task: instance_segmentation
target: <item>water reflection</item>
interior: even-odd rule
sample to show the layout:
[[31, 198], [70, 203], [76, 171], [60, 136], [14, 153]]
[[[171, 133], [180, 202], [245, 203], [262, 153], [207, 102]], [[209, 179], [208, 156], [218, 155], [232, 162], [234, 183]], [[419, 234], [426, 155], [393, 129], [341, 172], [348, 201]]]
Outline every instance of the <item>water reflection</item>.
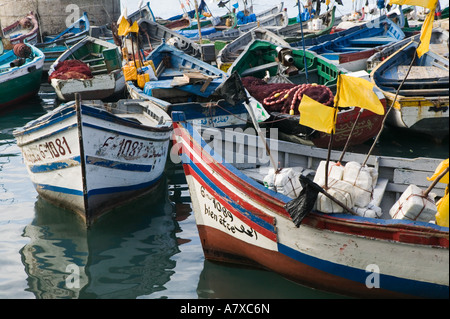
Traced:
[[[20, 251], [28, 278], [28, 290], [38, 298], [135, 298], [142, 295], [148, 295], [165, 289], [164, 285], [169, 281], [176, 265], [172, 257], [180, 252], [175, 234], [179, 228], [173, 216], [173, 207], [167, 198], [167, 185], [163, 183], [160, 194], [136, 201], [125, 207], [117, 209], [101, 218], [88, 231], [76, 214], [58, 208], [39, 198], [35, 205], [35, 219], [25, 227], [23, 236], [30, 238], [30, 242], [26, 245]], [[79, 286], [75, 287], [74, 275], [79, 275]], [[76, 265], [79, 273], [72, 273], [70, 266]]]
[[346, 298], [337, 295], [308, 288], [288, 280], [273, 272], [251, 268], [241, 267], [218, 263], [205, 260], [199, 280], [197, 291], [199, 298], [232, 299], [325, 299]]

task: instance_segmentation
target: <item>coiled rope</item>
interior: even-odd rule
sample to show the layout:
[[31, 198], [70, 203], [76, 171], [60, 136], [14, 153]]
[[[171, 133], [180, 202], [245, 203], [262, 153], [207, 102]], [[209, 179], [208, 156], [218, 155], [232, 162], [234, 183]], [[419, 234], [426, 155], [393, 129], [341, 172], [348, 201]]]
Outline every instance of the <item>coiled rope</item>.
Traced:
[[263, 101], [264, 104], [268, 106], [275, 105], [283, 102], [292, 96], [292, 100], [290, 105], [289, 112], [290, 115], [298, 114], [298, 104], [300, 103], [303, 96], [305, 94], [318, 102], [328, 106], [332, 106], [334, 102], [334, 96], [329, 88], [323, 85], [313, 84], [300, 84], [289, 89], [285, 89], [278, 91], [273, 92], [270, 96], [266, 97]]

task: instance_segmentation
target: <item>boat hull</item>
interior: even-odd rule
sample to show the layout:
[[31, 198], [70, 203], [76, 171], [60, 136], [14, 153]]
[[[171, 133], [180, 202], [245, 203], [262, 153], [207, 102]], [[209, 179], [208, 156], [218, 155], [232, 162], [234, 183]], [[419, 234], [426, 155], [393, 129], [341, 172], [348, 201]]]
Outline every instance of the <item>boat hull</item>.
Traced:
[[32, 12], [26, 16], [26, 17], [32, 25], [31, 29], [22, 28], [20, 22], [18, 21], [11, 25], [3, 29], [3, 33], [10, 41], [12, 45], [20, 43], [27, 43], [33, 45], [37, 44], [38, 40], [39, 29], [39, 25], [37, 21], [36, 16]]
[[389, 113], [386, 122], [391, 126], [408, 130], [440, 140], [448, 136], [449, 132], [448, 120], [449, 116], [449, 83], [448, 70], [449, 64], [448, 60], [430, 50], [419, 58], [416, 58], [414, 64], [410, 64], [416, 51], [419, 42], [411, 41], [400, 48], [386, 59], [377, 65], [371, 73], [371, 82], [382, 91], [386, 98], [388, 107], [392, 105], [392, 109]]
[[192, 128], [183, 122], [176, 122], [177, 142], [182, 143], [181, 155], [201, 241], [206, 259], [256, 266], [276, 272], [294, 281], [314, 288], [357, 297], [373, 297], [393, 298], [416, 297], [448, 298], [448, 227], [434, 233], [438, 236], [426, 244], [418, 233], [410, 233], [397, 224], [380, 221], [371, 224], [370, 219], [313, 213], [307, 216], [300, 228], [296, 228], [284, 206], [290, 200], [282, 195], [268, 190], [247, 178], [217, 157]]
[[[106, 99], [123, 92], [125, 88], [125, 79], [121, 68], [119, 51], [116, 45], [110, 42], [88, 36], [80, 41], [64, 52], [50, 67], [49, 76], [50, 82], [60, 100], [65, 102], [74, 100], [76, 92], [80, 95], [83, 100]], [[87, 79], [76, 77], [68, 77], [63, 74], [58, 74], [60, 68], [64, 69], [63, 62], [70, 62], [70, 60], [78, 60], [86, 64], [92, 72], [91, 76]], [[70, 73], [70, 69], [64, 72]]]
[[127, 90], [132, 99], [140, 99], [148, 101], [162, 109], [170, 115], [174, 111], [181, 111], [185, 113], [188, 122], [194, 125], [203, 125], [213, 127], [243, 127], [247, 125], [248, 117], [248, 112], [243, 104], [237, 105], [233, 107], [216, 105], [207, 103], [184, 103], [172, 104], [145, 94], [141, 89], [137, 87], [131, 82], [127, 80], [126, 84]]
[[97, 108], [88, 106], [82, 104], [80, 113], [73, 102], [63, 105], [46, 117], [39, 119], [27, 128], [15, 134], [31, 179], [38, 193], [50, 202], [79, 214], [89, 225], [104, 213], [133, 199], [156, 189], [162, 177], [168, 152], [171, 130], [154, 131], [138, 128], [123, 120]]
[[[34, 96], [38, 93], [40, 86], [43, 69], [44, 60], [44, 56], [41, 51], [35, 50], [36, 57], [30, 62], [22, 66], [14, 68], [0, 74], [0, 110], [6, 108], [11, 107], [28, 99]], [[12, 52], [4, 54], [12, 54]]]
[[119, 71], [113, 73], [102, 75], [98, 75], [90, 79], [85, 80], [75, 79], [66, 80], [54, 79], [51, 80], [51, 84], [55, 90], [58, 97], [61, 101], [71, 101], [75, 99], [75, 94], [79, 93], [82, 99], [86, 100], [105, 99], [122, 92], [125, 88], [125, 82], [123, 74], [120, 69]]

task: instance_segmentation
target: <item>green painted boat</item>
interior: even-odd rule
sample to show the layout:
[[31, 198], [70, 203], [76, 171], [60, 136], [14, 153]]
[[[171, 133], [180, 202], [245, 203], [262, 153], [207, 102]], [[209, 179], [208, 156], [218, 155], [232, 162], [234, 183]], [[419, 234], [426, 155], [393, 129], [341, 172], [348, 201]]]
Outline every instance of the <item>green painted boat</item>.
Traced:
[[329, 10], [315, 18], [307, 21], [302, 22], [302, 27], [297, 21], [297, 17], [291, 18], [289, 20], [289, 24], [285, 27], [275, 31], [276, 34], [284, 38], [284, 40], [290, 43], [292, 47], [297, 47], [301, 46], [302, 40], [302, 32], [301, 28], [303, 28], [303, 38], [305, 39], [318, 37], [322, 35], [329, 34], [331, 30], [335, 23], [335, 15], [336, 7], [332, 6]]
[[19, 59], [15, 54], [13, 50], [4, 51], [3, 48], [1, 38], [0, 40], [0, 111], [13, 106], [34, 96], [38, 93], [40, 86], [43, 67], [45, 57], [42, 51], [31, 45], [27, 44], [31, 49], [31, 53], [28, 57]]
[[[121, 56], [118, 48], [115, 44], [99, 39], [87, 36], [64, 52], [51, 66], [49, 72], [49, 80], [57, 95], [59, 100], [66, 102], [74, 99], [76, 93], [79, 93], [84, 100], [97, 99], [101, 100], [118, 96], [125, 91], [125, 79], [122, 71]], [[89, 73], [80, 74], [80, 67]], [[77, 65], [73, 69], [73, 62]]]
[[[360, 75], [350, 73], [345, 69], [332, 63], [328, 60], [308, 50], [304, 51], [290, 47], [280, 47], [264, 40], [254, 40], [234, 62], [228, 70], [229, 75], [236, 71], [242, 77], [243, 83], [250, 95], [260, 102], [271, 116], [267, 121], [266, 125], [278, 128], [284, 139], [323, 148], [328, 148], [330, 135], [310, 129], [311, 128], [299, 124], [300, 116], [297, 103], [294, 108], [291, 102], [293, 93], [286, 99], [276, 104], [267, 102], [266, 98], [273, 98], [275, 93], [283, 89], [290, 89], [296, 86], [316, 84], [316, 87], [303, 91], [313, 98], [318, 97], [317, 101], [330, 106], [326, 101], [331, 102], [336, 92], [337, 79], [339, 74], [350, 74], [356, 76]], [[353, 107], [340, 109], [337, 115], [336, 128], [333, 143], [333, 148], [342, 148], [346, 143], [354, 122], [358, 117], [357, 123], [348, 145], [357, 145], [363, 143], [372, 138], [378, 133], [382, 123], [382, 117], [367, 110], [363, 111], [358, 118], [360, 112], [360, 107], [356, 105]], [[380, 98], [380, 102], [385, 106], [385, 98], [380, 90], [374, 89], [375, 93]], [[292, 109], [294, 115], [289, 114]]]

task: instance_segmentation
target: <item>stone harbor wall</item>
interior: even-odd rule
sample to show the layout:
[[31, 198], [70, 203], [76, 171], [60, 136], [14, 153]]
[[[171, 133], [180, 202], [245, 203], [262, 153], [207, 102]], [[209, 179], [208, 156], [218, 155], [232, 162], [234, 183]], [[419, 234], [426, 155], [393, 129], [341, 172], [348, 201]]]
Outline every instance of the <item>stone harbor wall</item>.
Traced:
[[85, 12], [87, 12], [91, 25], [105, 25], [117, 20], [120, 15], [120, 0], [0, 0], [0, 21], [2, 28], [7, 26], [22, 18], [31, 11], [37, 14], [39, 19], [41, 34], [58, 34], [77, 19]]

